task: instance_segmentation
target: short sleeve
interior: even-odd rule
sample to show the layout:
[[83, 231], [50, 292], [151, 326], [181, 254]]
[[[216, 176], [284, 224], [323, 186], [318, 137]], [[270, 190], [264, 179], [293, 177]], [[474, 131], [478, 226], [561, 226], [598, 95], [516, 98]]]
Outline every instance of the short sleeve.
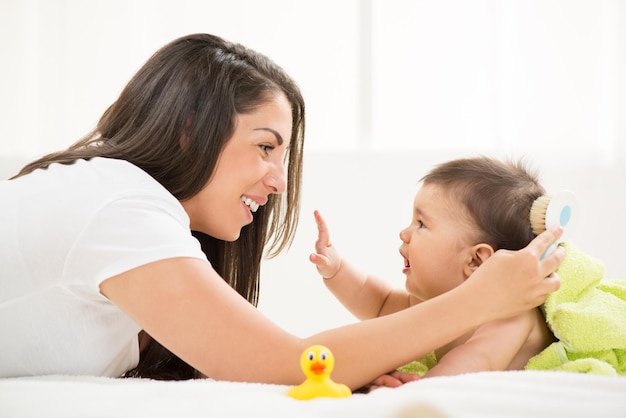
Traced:
[[145, 193], [138, 195], [120, 197], [110, 202], [95, 212], [83, 228], [67, 258], [62, 281], [74, 283], [78, 281], [98, 289], [101, 282], [109, 278], [145, 264], [164, 259], [179, 257], [189, 257], [201, 259], [208, 262], [197, 241], [190, 232], [189, 219], [182, 206], [174, 197], [165, 192]]

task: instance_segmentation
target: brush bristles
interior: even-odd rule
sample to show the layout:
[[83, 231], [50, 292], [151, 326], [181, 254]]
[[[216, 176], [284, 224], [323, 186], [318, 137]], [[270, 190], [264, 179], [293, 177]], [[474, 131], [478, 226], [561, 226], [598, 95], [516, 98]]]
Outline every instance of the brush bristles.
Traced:
[[530, 213], [530, 222], [532, 230], [535, 235], [538, 235], [547, 230], [545, 222], [547, 209], [552, 197], [549, 195], [543, 195], [535, 200], [532, 205]]

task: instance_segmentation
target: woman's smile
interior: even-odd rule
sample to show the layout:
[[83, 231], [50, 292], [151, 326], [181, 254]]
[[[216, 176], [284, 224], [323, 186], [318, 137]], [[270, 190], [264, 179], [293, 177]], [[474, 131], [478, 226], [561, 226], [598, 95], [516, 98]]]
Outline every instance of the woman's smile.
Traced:
[[241, 197], [241, 201], [249, 208], [252, 213], [256, 212], [261, 205], [261, 204], [248, 197], [244, 195]]

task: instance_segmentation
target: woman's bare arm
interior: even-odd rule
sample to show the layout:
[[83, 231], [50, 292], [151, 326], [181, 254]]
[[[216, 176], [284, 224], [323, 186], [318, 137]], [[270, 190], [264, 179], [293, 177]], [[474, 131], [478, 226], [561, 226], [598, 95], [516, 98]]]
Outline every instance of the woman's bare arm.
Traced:
[[[101, 292], [123, 310], [154, 338], [202, 373], [215, 379], [290, 384], [301, 383], [302, 376], [299, 366], [299, 355], [310, 344], [324, 344], [333, 351], [336, 361], [333, 377], [354, 389], [444, 344], [485, 322], [518, 314], [542, 303], [547, 293], [558, 289], [558, 278], [545, 279], [562, 261], [564, 253], [559, 250], [539, 262], [539, 257], [555, 237], [555, 230], [543, 234], [525, 249], [517, 252], [499, 251], [480, 267], [464, 284], [441, 296], [396, 313], [322, 332], [311, 337], [302, 339], [289, 334], [278, 327], [229, 287], [205, 261], [188, 258], [174, 258], [145, 265], [106, 280], [101, 285]], [[499, 280], [506, 275], [509, 280]]]

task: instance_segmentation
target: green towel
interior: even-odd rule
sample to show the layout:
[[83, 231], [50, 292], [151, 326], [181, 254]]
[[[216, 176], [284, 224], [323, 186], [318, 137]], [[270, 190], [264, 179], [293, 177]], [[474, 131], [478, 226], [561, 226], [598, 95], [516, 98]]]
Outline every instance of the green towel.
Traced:
[[536, 356], [530, 359], [526, 366], [527, 370], [559, 370], [607, 375], [626, 375], [626, 280], [603, 280], [605, 268], [601, 262], [586, 255], [567, 242], [563, 244], [566, 250], [566, 257], [557, 271], [561, 281], [561, 288], [548, 296], [542, 308], [548, 325], [558, 341], [552, 344]]
[[401, 367], [397, 370], [407, 373], [417, 374], [422, 377], [433, 367], [437, 364], [437, 359], [434, 351], [416, 360]]

